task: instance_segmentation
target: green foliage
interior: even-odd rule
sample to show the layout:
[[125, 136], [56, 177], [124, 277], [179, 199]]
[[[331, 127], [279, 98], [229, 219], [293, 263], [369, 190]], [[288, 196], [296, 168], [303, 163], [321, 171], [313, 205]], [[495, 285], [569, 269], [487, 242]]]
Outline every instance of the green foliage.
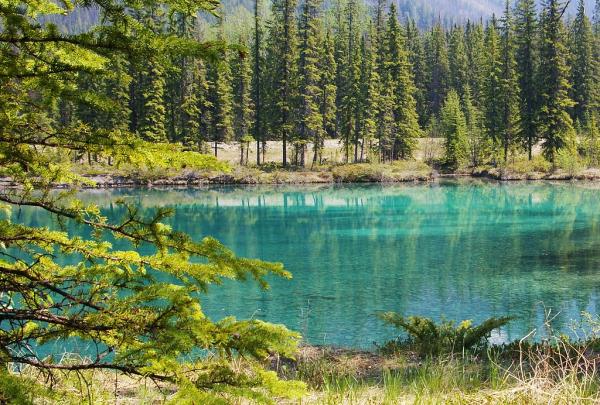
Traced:
[[[204, 314], [201, 303], [209, 287], [219, 285], [225, 280], [252, 281], [267, 289], [266, 276], [291, 277], [281, 264], [241, 258], [212, 237], [194, 238], [171, 228], [166, 222], [171, 210], [142, 211], [137, 205], [115, 200], [113, 208], [123, 216], [111, 222], [96, 205], [83, 203], [74, 196], [79, 187], [90, 182], [76, 173], [70, 163], [86, 158], [111, 165], [135, 167], [216, 169], [225, 171], [229, 168], [212, 157], [181, 149], [180, 145], [166, 144], [164, 77], [171, 58], [207, 56], [212, 45], [166, 33], [153, 23], [172, 12], [193, 16], [202, 11], [212, 12], [217, 5], [211, 1], [190, 2], [175, 0], [160, 2], [109, 1], [85, 3], [101, 10], [103, 17], [98, 27], [80, 34], [60, 34], [54, 25], [42, 22], [49, 13], [72, 13], [73, 4], [48, 1], [28, 2], [13, 0], [0, 3], [0, 66], [0, 175], [10, 177], [19, 187], [0, 190], [3, 215], [0, 221], [0, 353], [0, 364], [6, 370], [36, 369], [40, 379], [52, 382], [57, 374], [77, 375], [85, 371], [103, 370], [151, 379], [176, 388], [179, 402], [222, 403], [245, 399], [272, 403], [275, 396], [297, 397], [303, 390], [303, 384], [284, 382], [263, 368], [266, 357], [277, 352], [293, 358], [300, 336], [281, 325], [227, 318], [215, 322]], [[112, 76], [110, 62], [125, 59], [133, 66], [148, 66], [141, 91], [134, 89], [132, 115], [143, 112], [135, 130], [150, 142], [144, 142], [120, 125], [113, 127], [74, 117], [72, 105], [90, 99], [90, 91], [79, 92], [80, 75], [87, 75], [89, 87]], [[29, 396], [42, 400], [35, 389], [24, 390], [25, 377], [4, 372], [0, 377], [2, 400], [26, 403]], [[56, 219], [57, 229], [21, 225], [6, 213], [22, 208], [44, 211]], [[89, 353], [62, 361], [61, 354], [53, 352], [50, 343], [61, 342], [66, 346], [74, 339], [91, 348]], [[113, 93], [98, 98], [108, 114], [125, 103], [122, 82]], [[229, 91], [229, 80], [217, 80], [217, 93]], [[226, 112], [221, 104], [215, 112], [222, 125]], [[51, 191], [56, 183], [66, 184], [70, 190]], [[141, 16], [149, 16], [152, 23], [140, 24]], [[82, 237], [71, 234], [74, 226], [82, 231]], [[121, 67], [116, 78], [125, 78]], [[223, 60], [214, 62], [219, 66], [227, 66]], [[119, 247], [108, 241], [120, 239]], [[221, 46], [215, 56], [224, 56]]]
[[534, 172], [548, 173], [552, 167], [551, 163], [547, 161], [544, 157], [540, 155], [535, 155], [531, 160], [523, 157], [517, 158], [511, 161], [503, 167], [506, 171], [507, 170], [518, 173], [526, 174]]
[[564, 148], [570, 149], [574, 147], [575, 137], [572, 119], [569, 114], [569, 110], [574, 106], [574, 101], [568, 96], [572, 85], [569, 81], [569, 68], [567, 59], [568, 53], [565, 43], [565, 36], [564, 27], [561, 17], [561, 6], [558, 0], [548, 0], [541, 15], [540, 57], [542, 61], [539, 68], [537, 82], [539, 87], [540, 101], [537, 118], [538, 132], [543, 141], [542, 147], [545, 157], [555, 165], [559, 151]]
[[461, 108], [459, 97], [455, 90], [451, 90], [442, 108], [441, 115], [441, 124], [442, 132], [445, 138], [445, 151], [444, 162], [448, 169], [455, 170], [462, 166], [468, 162], [468, 154], [467, 125], [464, 114]]
[[[404, 344], [412, 348], [423, 356], [436, 355], [455, 352], [460, 353], [466, 351], [477, 351], [487, 346], [489, 337], [492, 331], [505, 325], [513, 319], [512, 317], [489, 318], [475, 327], [470, 320], [465, 320], [456, 325], [454, 321], [443, 321], [437, 324], [429, 318], [413, 316], [405, 317], [393, 312], [385, 312], [377, 316], [386, 323], [406, 332], [408, 337]], [[398, 343], [393, 341], [387, 344], [388, 349]]]
[[576, 175], [584, 166], [582, 161], [577, 150], [573, 149], [561, 149], [556, 156], [555, 166], [565, 171], [568, 175], [572, 177]]

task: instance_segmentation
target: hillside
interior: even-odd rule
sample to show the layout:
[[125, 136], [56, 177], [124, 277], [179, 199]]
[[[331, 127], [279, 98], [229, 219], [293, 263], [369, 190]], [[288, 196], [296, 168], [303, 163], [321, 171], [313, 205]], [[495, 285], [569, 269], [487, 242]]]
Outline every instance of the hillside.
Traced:
[[[455, 23], [459, 23], [469, 20], [476, 20], [489, 18], [492, 14], [501, 15], [504, 5], [504, 0], [397, 0], [398, 9], [402, 19], [414, 19], [421, 28], [427, 28], [439, 20], [446, 26]], [[93, 8], [82, 8], [64, 17], [57, 17], [50, 19], [70, 32], [79, 32], [93, 24], [98, 20], [98, 10]], [[236, 23], [241, 18], [249, 18], [251, 14], [245, 12], [252, 10], [254, 0], [222, 0], [226, 16], [235, 16]], [[594, 5], [594, 0], [585, 0], [587, 15], [592, 16]], [[571, 0], [568, 13], [573, 14], [576, 8], [577, 1]], [[330, 0], [326, 0], [325, 4], [333, 2]], [[371, 0], [374, 4], [376, 0]]]

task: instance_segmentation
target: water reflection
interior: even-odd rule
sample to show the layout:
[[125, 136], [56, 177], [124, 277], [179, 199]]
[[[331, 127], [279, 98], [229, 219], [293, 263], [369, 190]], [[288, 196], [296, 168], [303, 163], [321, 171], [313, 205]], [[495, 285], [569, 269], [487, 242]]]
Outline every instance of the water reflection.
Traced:
[[[305, 334], [311, 342], [358, 346], [367, 346], [394, 334], [379, 323], [373, 315], [378, 310], [391, 310], [440, 318], [481, 320], [489, 316], [511, 314], [520, 318], [501, 332], [497, 339], [515, 339], [542, 325], [544, 306], [561, 310], [556, 322], [564, 327], [583, 310], [596, 312], [600, 278], [599, 190], [597, 185], [585, 183], [570, 184], [526, 183], [502, 184], [470, 181], [414, 185], [316, 186], [290, 187], [225, 187], [195, 190], [121, 190], [85, 192], [82, 198], [99, 204], [109, 218], [122, 215], [122, 208], [112, 203], [118, 197], [140, 205], [149, 215], [158, 205], [176, 208], [176, 215], [170, 220], [173, 226], [198, 238], [212, 234], [241, 255], [283, 262], [295, 277], [292, 281], [272, 279], [272, 291], [262, 292], [253, 284], [229, 283], [213, 290], [204, 303], [207, 312], [216, 318], [233, 313], [242, 318], [255, 317], [285, 324]], [[20, 222], [36, 225], [50, 225], [50, 219], [38, 210], [24, 210], [19, 215]], [[68, 224], [72, 234], [82, 232]]]

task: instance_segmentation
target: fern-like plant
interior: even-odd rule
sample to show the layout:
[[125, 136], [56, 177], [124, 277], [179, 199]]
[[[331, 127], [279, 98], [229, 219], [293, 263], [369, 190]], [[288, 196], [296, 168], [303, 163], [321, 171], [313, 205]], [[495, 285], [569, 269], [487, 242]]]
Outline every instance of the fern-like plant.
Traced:
[[486, 346], [492, 331], [505, 325], [513, 319], [512, 317], [492, 317], [475, 326], [470, 320], [464, 320], [457, 325], [452, 321], [444, 320], [437, 324], [430, 318], [414, 316], [405, 317], [395, 312], [386, 312], [378, 315], [381, 320], [388, 324], [406, 332], [408, 336], [404, 339], [400, 337], [383, 346], [389, 350], [394, 350], [401, 346], [407, 347], [424, 356], [433, 356], [448, 353], [468, 351], [477, 351]]

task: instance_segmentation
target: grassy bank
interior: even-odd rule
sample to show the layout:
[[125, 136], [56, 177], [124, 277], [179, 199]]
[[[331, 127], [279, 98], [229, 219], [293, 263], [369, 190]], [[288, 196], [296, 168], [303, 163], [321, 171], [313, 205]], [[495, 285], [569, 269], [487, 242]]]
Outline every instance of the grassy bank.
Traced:
[[[296, 399], [273, 398], [273, 403], [290, 404], [367, 404], [444, 403], [458, 404], [489, 403], [515, 404], [596, 403], [600, 400], [600, 336], [600, 323], [597, 318], [584, 313], [582, 322], [572, 331], [581, 338], [574, 340], [552, 332], [551, 321], [546, 321], [547, 337], [539, 341], [531, 340], [535, 332], [509, 344], [489, 344], [490, 331], [508, 323], [512, 318], [491, 318], [478, 325], [465, 321], [458, 323], [447, 321], [436, 323], [427, 318], [402, 316], [394, 313], [384, 313], [380, 318], [403, 329], [406, 333], [371, 350], [356, 350], [322, 346], [301, 346], [293, 359], [271, 355], [264, 360], [264, 367], [284, 380], [294, 381], [299, 390]], [[119, 372], [102, 370], [87, 370], [55, 372], [24, 366], [16, 373], [0, 372], [0, 403], [73, 404], [182, 404], [182, 398], [173, 384], [142, 377], [132, 377]], [[244, 404], [252, 402], [236, 400], [229, 403], [227, 382], [214, 382], [211, 387], [222, 392], [224, 403]], [[250, 366], [244, 358], [234, 356], [231, 361], [235, 369], [242, 371]], [[200, 376], [203, 368], [193, 368], [185, 372]], [[205, 366], [211, 362], [210, 355], [205, 361]], [[67, 363], [73, 360], [66, 356], [63, 361]]]
[[171, 167], [133, 166], [123, 165], [119, 167], [98, 164], [90, 165], [79, 165], [75, 167], [79, 174], [93, 181], [96, 187], [168, 186], [198, 186], [212, 184], [313, 184], [371, 182], [406, 182], [429, 181], [434, 178], [434, 172], [432, 168], [422, 162], [412, 161], [400, 161], [389, 164], [349, 164], [323, 165], [310, 168], [289, 166], [285, 167], [275, 164], [267, 164], [259, 166], [235, 166], [210, 170], [184, 167]]
[[[470, 404], [478, 403], [544, 404], [553, 403], [597, 403], [600, 399], [600, 380], [597, 370], [598, 358], [594, 351], [595, 342], [576, 344], [563, 342], [557, 345], [545, 344], [532, 345], [524, 344], [490, 348], [486, 352], [477, 354], [458, 354], [424, 358], [413, 352], [403, 351], [385, 355], [375, 351], [361, 351], [338, 349], [330, 347], [302, 347], [295, 360], [270, 358], [270, 367], [286, 379], [293, 379], [305, 382], [308, 388], [301, 400], [288, 400], [274, 399], [275, 403], [298, 404], [375, 404], [442, 403]], [[148, 379], [132, 377], [108, 371], [86, 371], [57, 374], [50, 380], [40, 373], [25, 367], [20, 378], [29, 378], [28, 389], [16, 394], [23, 399], [18, 403], [71, 404], [148, 404], [181, 403], [174, 399], [177, 393], [172, 386]], [[11, 378], [5, 375], [0, 380], [2, 391], [11, 390]]]

